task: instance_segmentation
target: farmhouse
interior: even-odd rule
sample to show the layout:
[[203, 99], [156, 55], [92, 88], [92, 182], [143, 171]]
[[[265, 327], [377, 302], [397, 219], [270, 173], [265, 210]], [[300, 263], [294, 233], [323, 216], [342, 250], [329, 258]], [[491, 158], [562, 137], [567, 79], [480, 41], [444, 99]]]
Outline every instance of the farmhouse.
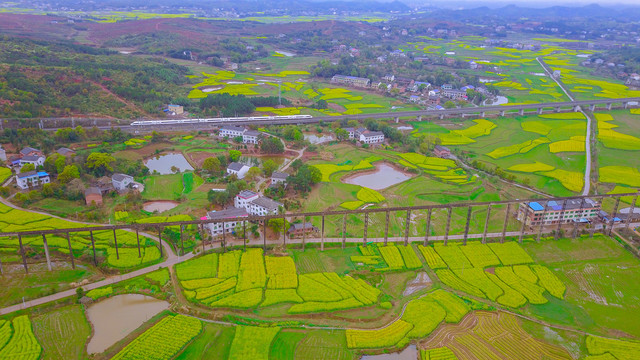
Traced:
[[171, 113], [173, 115], [179, 115], [184, 113], [184, 111], [183, 106], [180, 105], [170, 104], [168, 105], [167, 106], [167, 111]]
[[448, 97], [452, 99], [466, 99], [467, 97], [466, 91], [451, 89], [453, 90], [447, 89], [448, 90], [443, 89], [442, 94], [443, 92], [443, 96]]
[[367, 130], [365, 131], [360, 133], [360, 136], [359, 141], [364, 144], [376, 144], [384, 142], [385, 136], [384, 138], [384, 133], [383, 133], [379, 131], [371, 131]]
[[434, 149], [434, 155], [441, 158], [447, 158], [451, 155], [451, 151], [447, 147], [439, 145], [436, 145]]
[[28, 147], [24, 147], [20, 152], [20, 156], [24, 157], [25, 156], [43, 156], [43, 155], [42, 151], [39, 150], [34, 148]]
[[237, 208], [242, 208], [248, 211], [250, 202], [256, 199], [260, 196], [259, 194], [249, 190], [242, 190], [234, 199], [234, 206]]
[[344, 128], [344, 130], [349, 134], [349, 138], [350, 140], [355, 138], [355, 135], [356, 129], [355, 129], [351, 127]]
[[220, 138], [233, 138], [237, 137], [242, 136], [245, 130], [243, 127], [233, 126], [222, 126], [224, 127], [220, 128], [219, 135]]
[[222, 235], [224, 229], [224, 233], [232, 233], [239, 224], [241, 227], [244, 221], [232, 220], [234, 221], [223, 221], [227, 219], [244, 218], [248, 217], [247, 211], [243, 208], [232, 207], [234, 208], [231, 208], [219, 211], [211, 211], [207, 213], [207, 219], [212, 220], [222, 220], [221, 222], [209, 223], [207, 226], [212, 236]]
[[24, 190], [42, 185], [43, 184], [50, 183], [50, 177], [48, 173], [43, 171], [42, 172], [30, 171], [29, 172], [19, 173], [16, 177], [18, 187]]
[[562, 202], [548, 201], [544, 205], [538, 202], [521, 203], [518, 210], [517, 220], [524, 221], [526, 225], [531, 226], [540, 225], [542, 221], [544, 225], [551, 225], [561, 223], [563, 224], [576, 222], [587, 223], [598, 217], [601, 208], [601, 204], [591, 199], [586, 198], [583, 203], [580, 199], [575, 199], [567, 200], [564, 206]]
[[351, 76], [338, 75], [334, 75], [331, 80], [332, 83], [349, 85], [355, 87], [369, 87], [370, 83], [370, 79], [366, 78], [357, 77]]
[[34, 155], [30, 155], [26, 156], [23, 156], [20, 160], [20, 166], [24, 166], [26, 164], [32, 164], [36, 167], [44, 165], [45, 160], [44, 156]]
[[130, 184], [133, 183], [134, 179], [133, 177], [125, 174], [119, 174], [114, 174], [112, 177], [112, 184], [114, 188], [118, 191], [122, 191], [127, 189]]
[[243, 139], [243, 143], [248, 144], [258, 144], [258, 140], [260, 135], [260, 132], [253, 130], [245, 130], [242, 135]]
[[227, 172], [228, 175], [236, 175], [238, 179], [243, 179], [247, 173], [249, 171], [250, 167], [244, 164], [236, 162], [232, 162], [234, 163], [229, 164], [226, 172]]
[[84, 193], [85, 197], [86, 205], [101, 205], [103, 204], [103, 200], [101, 190], [97, 187], [90, 187], [86, 189]]
[[62, 147], [56, 150], [56, 152], [62, 156], [64, 156], [66, 157], [75, 155], [75, 151], [66, 147]]
[[284, 206], [283, 204], [273, 200], [267, 197], [259, 197], [249, 203], [249, 207], [248, 212], [252, 215], [264, 216], [267, 215], [273, 215], [277, 214], [280, 207]]
[[289, 236], [294, 236], [298, 235], [299, 236], [305, 234], [313, 233], [318, 231], [317, 227], [313, 226], [313, 224], [309, 222], [304, 222], [306, 223], [297, 223], [293, 224], [289, 227], [288, 232]]
[[274, 171], [271, 177], [271, 185], [273, 185], [284, 184], [289, 176], [289, 174], [281, 172], [275, 171]]

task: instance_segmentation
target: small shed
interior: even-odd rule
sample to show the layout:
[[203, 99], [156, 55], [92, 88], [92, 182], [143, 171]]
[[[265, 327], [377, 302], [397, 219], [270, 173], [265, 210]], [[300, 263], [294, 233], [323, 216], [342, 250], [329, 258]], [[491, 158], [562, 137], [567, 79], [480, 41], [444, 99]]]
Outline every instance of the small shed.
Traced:
[[101, 190], [97, 187], [90, 187], [85, 190], [85, 195], [86, 205], [102, 205], [103, 203], [103, 199]]

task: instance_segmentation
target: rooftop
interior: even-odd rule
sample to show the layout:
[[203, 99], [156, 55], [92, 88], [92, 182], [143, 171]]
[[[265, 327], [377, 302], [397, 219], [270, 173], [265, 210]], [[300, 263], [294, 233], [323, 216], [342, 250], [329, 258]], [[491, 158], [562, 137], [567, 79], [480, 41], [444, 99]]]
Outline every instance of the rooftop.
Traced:
[[245, 130], [243, 135], [250, 136], [259, 136], [260, 134], [260, 132], [255, 130]]
[[285, 179], [289, 177], [289, 174], [281, 172], [275, 171], [272, 174], [272, 178], [281, 179]]
[[226, 209], [218, 211], [211, 211], [207, 213], [207, 218], [211, 220], [229, 219], [233, 218], [242, 217], [248, 217], [248, 214], [244, 208], [231, 207], [231, 208]]
[[[563, 210], [563, 201], [556, 201], [552, 200], [545, 203], [541, 201], [537, 202], [531, 202], [527, 205], [534, 211], [541, 211], [545, 209], [545, 206], [547, 211], [559, 211]], [[564, 210], [576, 210], [581, 208], [586, 209], [597, 207], [598, 203], [592, 199], [586, 198], [583, 204], [583, 200], [579, 199], [568, 199], [565, 203]]]
[[254, 197], [259, 195], [255, 192], [248, 190], [243, 190], [236, 196], [244, 199], [248, 199]]
[[129, 175], [119, 173], [112, 175], [112, 179], [116, 181], [122, 181], [126, 179], [130, 179], [133, 180], [133, 177]]
[[235, 131], [239, 131], [242, 132], [246, 130], [242, 127], [236, 126], [227, 125], [229, 126], [225, 126], [221, 127], [221, 130]]
[[36, 152], [40, 152], [40, 150], [30, 147], [24, 147], [20, 152], [22, 155], [27, 154], [34, 151]]
[[260, 197], [252, 201], [252, 204], [262, 207], [270, 211], [272, 211], [276, 210], [281, 206], [283, 206], [283, 204], [273, 200], [267, 197]]
[[95, 187], [90, 187], [85, 190], [85, 196], [92, 195], [101, 195], [101, 192], [99, 188]]
[[237, 162], [232, 162], [232, 163], [228, 165], [228, 169], [235, 171], [239, 171], [242, 170], [243, 167], [247, 166], [247, 165]]
[[22, 157], [22, 160], [26, 162], [34, 162], [38, 160], [38, 159], [42, 157], [43, 156], [34, 155], [30, 155], [32, 156], [26, 156]]

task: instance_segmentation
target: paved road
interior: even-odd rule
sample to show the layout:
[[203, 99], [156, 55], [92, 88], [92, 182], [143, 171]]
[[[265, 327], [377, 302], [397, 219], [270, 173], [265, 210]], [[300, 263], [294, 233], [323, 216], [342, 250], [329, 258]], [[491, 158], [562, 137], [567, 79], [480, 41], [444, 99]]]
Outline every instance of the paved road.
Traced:
[[[582, 193], [583, 196], [589, 195], [590, 190], [591, 170], [591, 125], [592, 121], [591, 116], [584, 112], [580, 106], [580, 112], [585, 116], [587, 120], [586, 137], [585, 141], [586, 163], [584, 177], [584, 187]], [[553, 79], [561, 88], [566, 95], [570, 100], [575, 102], [575, 99], [559, 80], [552, 76], [551, 72], [541, 61], [539, 57], [535, 58], [543, 68], [549, 77]]]

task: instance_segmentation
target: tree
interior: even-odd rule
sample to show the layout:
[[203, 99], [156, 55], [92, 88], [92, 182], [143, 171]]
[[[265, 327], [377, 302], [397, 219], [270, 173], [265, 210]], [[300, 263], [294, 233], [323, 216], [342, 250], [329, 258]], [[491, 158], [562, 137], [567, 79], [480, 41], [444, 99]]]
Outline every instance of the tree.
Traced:
[[294, 171], [298, 171], [303, 164], [304, 166], [304, 164], [300, 159], [296, 159], [291, 163], [291, 167]]
[[102, 176], [109, 172], [113, 172], [112, 164], [115, 162], [115, 158], [108, 154], [104, 153], [95, 152], [90, 154], [87, 159], [85, 163], [85, 167], [93, 172], [97, 176]]
[[66, 195], [68, 199], [73, 200], [77, 200], [82, 198], [84, 194], [85, 188], [85, 187], [82, 181], [78, 178], [79, 179], [74, 179], [69, 182], [66, 186]]
[[55, 164], [56, 173], [60, 173], [64, 170], [66, 163], [66, 158], [63, 156], [58, 156], [55, 160], [54, 164]]
[[[284, 227], [285, 232], [288, 227], [288, 222], [282, 218], [273, 218], [268, 221], [267, 224], [268, 227], [273, 230], [274, 233], [281, 233]], [[283, 224], [284, 221], [284, 226]]]
[[286, 126], [283, 133], [283, 137], [287, 140], [292, 141], [299, 141], [303, 139], [303, 135], [301, 131], [295, 126], [291, 125], [287, 126]]
[[21, 172], [35, 171], [35, 165], [31, 163], [27, 163], [21, 167]]
[[58, 179], [61, 184], [65, 184], [72, 180], [72, 179], [76, 179], [80, 177], [79, 169], [74, 165], [68, 165], [66, 166], [65, 166], [62, 172], [58, 174]]
[[250, 181], [255, 181], [262, 173], [262, 171], [257, 167], [251, 167], [247, 172], [245, 176], [246, 179]]
[[170, 169], [171, 172], [173, 173], [177, 173], [181, 170], [179, 168], [174, 165], [172, 165]]
[[443, 108], [450, 109], [455, 108], [456, 106], [454, 102], [449, 100], [450, 101], [445, 102], [443, 106], [445, 107]]
[[316, 167], [304, 165], [299, 168], [297, 172], [294, 176], [290, 176], [287, 180], [287, 183], [291, 185], [295, 190], [303, 193], [311, 191], [311, 186], [317, 183], [322, 180], [322, 174]]
[[210, 173], [217, 173], [221, 171], [222, 167], [219, 159], [214, 157], [208, 157], [203, 163], [203, 170], [204, 170]]
[[261, 144], [261, 150], [263, 153], [270, 154], [280, 154], [284, 153], [284, 145], [280, 139], [273, 137], [269, 137], [265, 139], [264, 139]]
[[274, 163], [276, 162], [271, 159], [268, 159], [262, 164], [263, 170], [266, 176], [270, 176], [272, 175], [274, 171], [278, 169], [278, 164]]
[[240, 151], [236, 150], [230, 150], [229, 153], [229, 157], [230, 161], [234, 162], [238, 161], [242, 154]]
[[338, 129], [336, 129], [335, 132], [337, 140], [341, 141], [345, 140], [349, 138], [349, 132], [344, 129], [340, 128]]

